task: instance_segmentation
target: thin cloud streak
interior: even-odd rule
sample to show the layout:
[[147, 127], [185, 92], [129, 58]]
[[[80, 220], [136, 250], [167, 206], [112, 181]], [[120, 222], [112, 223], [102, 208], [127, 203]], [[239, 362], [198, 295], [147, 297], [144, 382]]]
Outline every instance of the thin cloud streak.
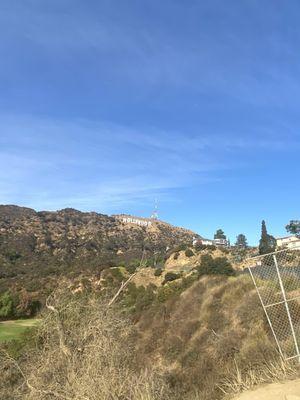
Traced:
[[[202, 134], [196, 137], [178, 132], [170, 132], [155, 130], [147, 132], [110, 123], [81, 120], [71, 122], [48, 119], [39, 119], [27, 116], [10, 118], [3, 116], [0, 123], [2, 149], [0, 153], [0, 203], [21, 203], [40, 209], [48, 207], [52, 209], [70, 206], [87, 209], [115, 210], [130, 204], [145, 202], [152, 202], [155, 197], [167, 198], [169, 190], [200, 185], [219, 180], [224, 171], [231, 171], [246, 166], [232, 159], [232, 153], [244, 151], [247, 153], [260, 150], [277, 151], [284, 142], [282, 138], [261, 140], [241, 139], [236, 136], [212, 135]], [[84, 146], [80, 146], [81, 140], [85, 142]], [[300, 145], [296, 141], [293, 146]]]

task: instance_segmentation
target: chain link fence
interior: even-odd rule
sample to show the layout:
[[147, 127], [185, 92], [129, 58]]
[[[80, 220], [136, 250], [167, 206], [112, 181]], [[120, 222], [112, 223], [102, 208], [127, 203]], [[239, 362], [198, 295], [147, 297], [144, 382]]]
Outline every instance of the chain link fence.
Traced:
[[298, 358], [300, 363], [300, 250], [284, 250], [252, 258], [247, 261], [247, 267], [254, 284], [279, 351], [284, 360]]

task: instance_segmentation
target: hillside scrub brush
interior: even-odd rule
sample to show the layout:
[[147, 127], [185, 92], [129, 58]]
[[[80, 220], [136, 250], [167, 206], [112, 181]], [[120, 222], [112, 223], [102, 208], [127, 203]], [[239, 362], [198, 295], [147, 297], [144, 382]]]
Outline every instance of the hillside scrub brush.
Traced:
[[210, 255], [209, 254], [205, 254], [201, 256], [201, 260], [200, 264], [197, 268], [199, 275], [199, 276], [206, 275], [222, 275], [233, 276], [235, 275], [235, 271], [232, 266], [231, 264], [226, 257], [220, 257], [214, 258]]
[[96, 296], [77, 296], [61, 293], [52, 297], [48, 306], [49, 310], [44, 314], [36, 336], [35, 344], [29, 352], [19, 359], [15, 360], [4, 352], [0, 353], [0, 398], [8, 400], [16, 399], [35, 400], [49, 399], [96, 400], [130, 399], [135, 400], [154, 400], [167, 399], [167, 389], [160, 375], [150, 368], [138, 365], [135, 353], [135, 345], [136, 335], [132, 323], [121, 315], [114, 307], [107, 307], [107, 302]]
[[194, 256], [194, 252], [190, 249], [187, 249], [185, 252], [185, 256], [187, 257], [191, 257]]

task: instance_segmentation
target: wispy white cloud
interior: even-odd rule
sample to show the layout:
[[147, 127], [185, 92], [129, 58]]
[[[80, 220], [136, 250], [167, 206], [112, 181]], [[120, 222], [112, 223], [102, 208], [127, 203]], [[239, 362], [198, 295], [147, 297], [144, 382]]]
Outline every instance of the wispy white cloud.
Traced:
[[[39, 119], [28, 116], [16, 116], [12, 118], [3, 115], [0, 119], [0, 203], [19, 203], [39, 209], [48, 208], [54, 209], [71, 206], [83, 209], [96, 209], [111, 213], [134, 203], [151, 203], [156, 196], [170, 200], [170, 190], [200, 185], [220, 179], [225, 171], [233, 170], [243, 167], [253, 151], [273, 151], [280, 150], [285, 138], [241, 138], [236, 135], [210, 135], [204, 132], [195, 135], [163, 131], [153, 129], [149, 131], [131, 128], [110, 123], [83, 120], [71, 121], [62, 121], [50, 119]], [[240, 154], [238, 161], [231, 155], [236, 153]], [[246, 153], [242, 165], [241, 154]], [[295, 141], [294, 146], [300, 143]]]

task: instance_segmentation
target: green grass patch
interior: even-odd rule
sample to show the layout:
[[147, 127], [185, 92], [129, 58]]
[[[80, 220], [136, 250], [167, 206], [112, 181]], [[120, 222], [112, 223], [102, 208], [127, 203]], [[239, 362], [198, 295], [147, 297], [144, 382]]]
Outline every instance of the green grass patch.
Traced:
[[20, 339], [22, 335], [25, 331], [34, 327], [37, 326], [40, 320], [38, 319], [22, 319], [18, 320], [6, 321], [0, 322], [0, 343], [2, 342], [6, 342], [12, 340], [16, 340]]

